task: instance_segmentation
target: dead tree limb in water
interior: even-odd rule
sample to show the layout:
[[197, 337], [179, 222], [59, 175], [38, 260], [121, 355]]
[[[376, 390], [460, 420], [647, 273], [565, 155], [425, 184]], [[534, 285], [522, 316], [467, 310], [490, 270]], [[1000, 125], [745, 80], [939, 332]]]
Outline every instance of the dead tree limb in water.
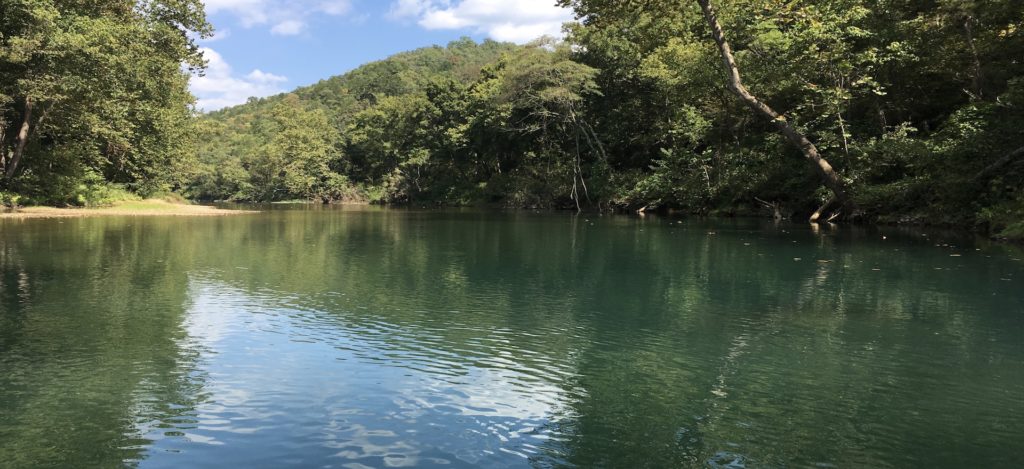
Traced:
[[[850, 207], [852, 203], [847, 186], [835, 171], [829, 162], [822, 157], [814, 144], [803, 134], [787, 121], [785, 117], [751, 94], [743, 84], [735, 58], [713, 8], [708, 0], [696, 0], [702, 10], [721, 55], [723, 66], [728, 76], [729, 88], [750, 108], [758, 114], [768, 119], [789, 142], [798, 148], [823, 179], [824, 183], [831, 191], [838, 206], [837, 211]], [[812, 215], [810, 221], [817, 222], [833, 201], [830, 201]]]
[[781, 204], [777, 202], [769, 202], [756, 197], [755, 196], [755, 200], [761, 204], [767, 209], [772, 211], [773, 219], [777, 222], [783, 221], [784, 217], [781, 211]]

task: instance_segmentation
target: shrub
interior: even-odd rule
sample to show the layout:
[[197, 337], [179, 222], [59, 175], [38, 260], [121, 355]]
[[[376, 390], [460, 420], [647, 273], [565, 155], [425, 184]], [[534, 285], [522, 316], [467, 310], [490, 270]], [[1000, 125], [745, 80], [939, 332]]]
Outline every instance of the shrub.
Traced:
[[24, 198], [20, 195], [12, 192], [0, 191], [0, 205], [6, 208], [13, 209], [19, 207]]

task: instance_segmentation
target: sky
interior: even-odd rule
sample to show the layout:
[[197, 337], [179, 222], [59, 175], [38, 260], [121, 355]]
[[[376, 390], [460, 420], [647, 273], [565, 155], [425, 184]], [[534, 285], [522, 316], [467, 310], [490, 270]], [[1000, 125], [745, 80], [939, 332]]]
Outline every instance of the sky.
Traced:
[[211, 111], [243, 103], [251, 96], [262, 97], [280, 93], [346, 72], [368, 62], [382, 59], [399, 52], [437, 44], [442, 45], [461, 37], [525, 43], [543, 35], [560, 36], [562, 23], [572, 20], [572, 11], [555, 6], [555, 0], [204, 0], [208, 17], [217, 30], [214, 37], [198, 41], [209, 64], [204, 76], [193, 77], [191, 87], [198, 100], [199, 110]]

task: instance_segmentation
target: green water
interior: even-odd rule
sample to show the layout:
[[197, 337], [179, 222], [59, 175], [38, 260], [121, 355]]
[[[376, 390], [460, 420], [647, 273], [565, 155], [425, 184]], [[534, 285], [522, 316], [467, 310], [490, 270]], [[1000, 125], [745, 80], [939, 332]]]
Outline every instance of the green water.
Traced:
[[940, 233], [845, 228], [815, 232], [805, 225], [774, 226], [757, 221], [709, 221], [532, 213], [418, 212], [365, 209], [287, 209], [227, 218], [112, 218], [0, 221], [0, 466], [5, 467], [539, 467], [1024, 467], [1024, 266], [1020, 251]]

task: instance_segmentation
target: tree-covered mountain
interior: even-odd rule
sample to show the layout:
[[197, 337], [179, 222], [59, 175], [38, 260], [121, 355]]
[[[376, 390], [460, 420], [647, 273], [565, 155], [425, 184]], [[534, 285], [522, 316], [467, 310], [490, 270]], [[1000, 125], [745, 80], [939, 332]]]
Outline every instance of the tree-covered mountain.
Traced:
[[[675, 208], [697, 213], [767, 213], [799, 219], [817, 211], [834, 218], [957, 224], [1006, 230], [1024, 214], [1024, 149], [1024, 67], [1018, 54], [1024, 49], [1024, 2], [887, 2], [836, 0], [825, 2], [707, 2], [713, 23], [699, 3], [565, 0], [579, 15], [564, 43], [545, 41], [521, 47], [465, 41], [399, 55], [291, 93], [212, 114], [204, 120], [206, 145], [200, 155], [209, 169], [190, 188], [193, 197], [250, 200], [296, 198], [449, 204], [489, 203], [509, 206]], [[730, 75], [735, 70], [742, 89], [753, 101], [739, 99]], [[719, 38], [727, 45], [732, 68], [724, 67]], [[843, 201], [829, 205], [839, 189]]]
[[[0, 95], [3, 166], [7, 173], [0, 190], [32, 194], [37, 200], [68, 201], [83, 184], [121, 183], [138, 192], [170, 187], [201, 200], [275, 201], [291, 199], [446, 205], [484, 204], [517, 207], [673, 208], [700, 214], [770, 214], [781, 217], [953, 224], [1024, 236], [1024, 0], [962, 1], [945, 0], [877, 2], [872, 0], [668, 1], [558, 0], [578, 14], [564, 41], [542, 40], [526, 46], [469, 40], [403, 53], [286, 94], [191, 118], [180, 63], [197, 64], [197, 50], [189, 37], [209, 32], [198, 1], [72, 2], [5, 0], [0, 26]], [[29, 122], [30, 132], [21, 134], [21, 122]]]
[[574, 200], [573, 183], [581, 194], [584, 182], [572, 174], [582, 171], [570, 141], [574, 133], [590, 135], [581, 114], [585, 97], [596, 93], [595, 70], [572, 60], [567, 46], [547, 41], [524, 47], [490, 41], [478, 43], [465, 38], [442, 47], [431, 47], [400, 54], [284, 95], [252, 100], [246, 104], [207, 115], [201, 122], [200, 163], [187, 193], [194, 198], [257, 201], [300, 199], [326, 201], [421, 202], [459, 204], [487, 201], [513, 205], [558, 205]]

